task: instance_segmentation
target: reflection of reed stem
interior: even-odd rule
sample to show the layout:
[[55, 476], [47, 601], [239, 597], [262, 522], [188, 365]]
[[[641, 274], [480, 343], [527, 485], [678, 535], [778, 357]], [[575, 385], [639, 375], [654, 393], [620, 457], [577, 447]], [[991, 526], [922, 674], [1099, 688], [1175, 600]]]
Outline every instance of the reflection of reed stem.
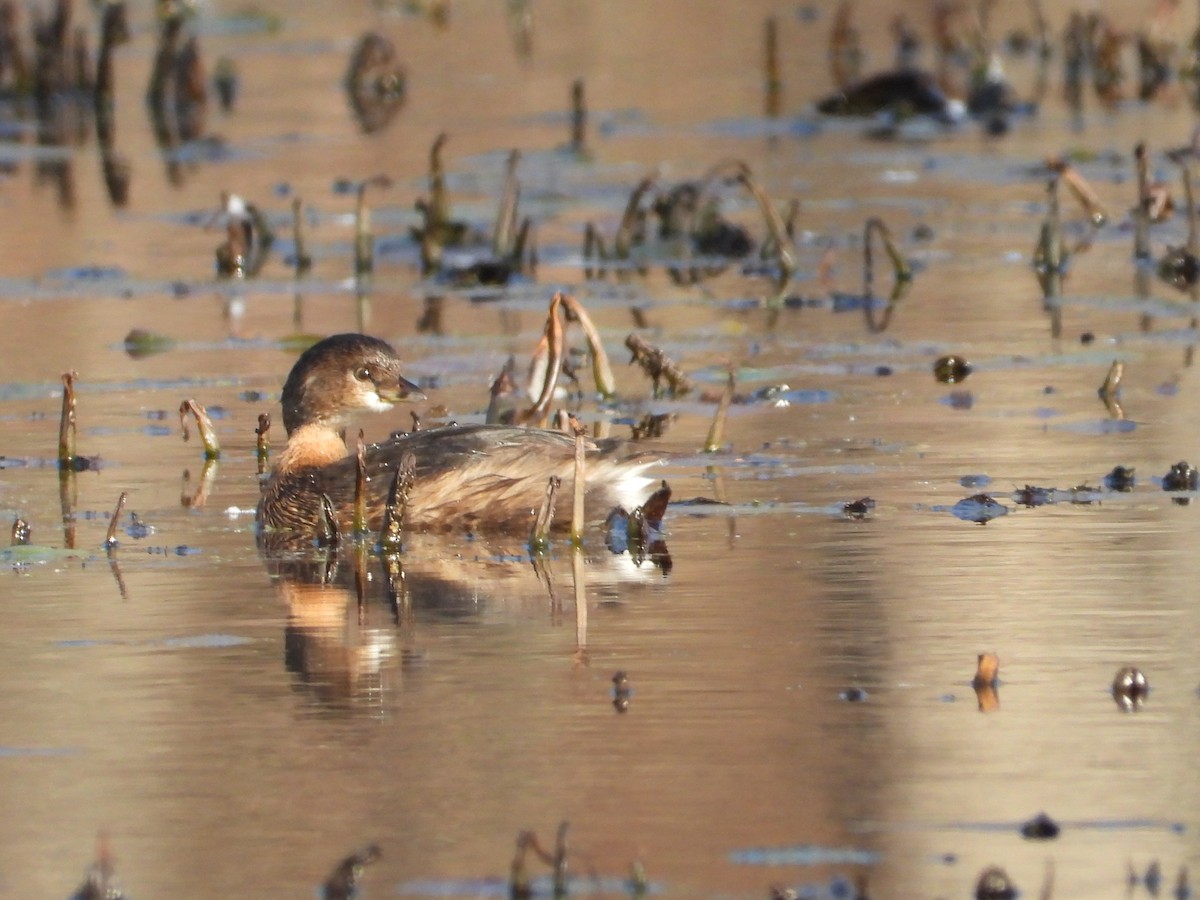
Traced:
[[406, 524], [408, 501], [415, 474], [415, 456], [410, 453], [405, 455], [394, 474], [385, 511], [380, 540], [381, 549], [388, 553], [396, 553], [402, 549], [403, 537]]
[[582, 547], [576, 545], [572, 551], [572, 567], [576, 620], [576, 662], [586, 662], [588, 614], [586, 592], [586, 571]]
[[355, 490], [353, 520], [353, 530], [356, 535], [366, 534], [367, 528], [366, 476], [366, 466], [364, 432], [361, 428], [358, 433], [356, 448]]
[[545, 552], [549, 545], [549, 534], [553, 518], [556, 495], [562, 480], [557, 476], [551, 476], [548, 480], [546, 492], [543, 502], [535, 521], [529, 544], [531, 552], [535, 554], [540, 554]]

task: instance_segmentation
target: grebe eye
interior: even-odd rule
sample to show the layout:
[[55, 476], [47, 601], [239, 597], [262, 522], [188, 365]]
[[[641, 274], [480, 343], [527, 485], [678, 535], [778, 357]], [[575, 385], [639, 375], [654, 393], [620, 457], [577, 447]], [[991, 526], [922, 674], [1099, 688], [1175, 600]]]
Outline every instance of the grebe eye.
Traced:
[[354, 375], [355, 378], [361, 381], [366, 381], [370, 379], [370, 372], [369, 368], [365, 366], [362, 366], [355, 370]]

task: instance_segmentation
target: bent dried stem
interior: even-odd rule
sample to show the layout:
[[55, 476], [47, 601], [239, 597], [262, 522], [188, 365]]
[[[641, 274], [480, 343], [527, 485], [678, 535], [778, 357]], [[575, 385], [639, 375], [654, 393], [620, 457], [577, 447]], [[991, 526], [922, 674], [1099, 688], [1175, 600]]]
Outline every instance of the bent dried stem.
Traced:
[[204, 406], [191, 398], [187, 398], [181, 404], [179, 410], [181, 431], [184, 442], [190, 440], [190, 434], [187, 424], [187, 415], [191, 414], [195, 419], [197, 428], [204, 447], [206, 460], [215, 460], [219, 458], [221, 452], [218, 438], [211, 420]]
[[111, 549], [117, 544], [116, 532], [119, 525], [120, 516], [126, 504], [127, 498], [126, 492], [121, 492], [118, 499], [116, 506], [109, 523], [104, 543], [105, 547]]
[[581, 303], [572, 295], [559, 292], [557, 295], [569, 317], [578, 322], [586, 337], [592, 361], [593, 374], [596, 390], [605, 398], [611, 398], [615, 393], [615, 379], [608, 358], [598, 331]]
[[716, 412], [705, 443], [705, 453], [717, 453], [723, 446], [725, 426], [730, 406], [734, 396], [736, 385], [736, 374], [730, 370], [725, 388], [720, 398]]

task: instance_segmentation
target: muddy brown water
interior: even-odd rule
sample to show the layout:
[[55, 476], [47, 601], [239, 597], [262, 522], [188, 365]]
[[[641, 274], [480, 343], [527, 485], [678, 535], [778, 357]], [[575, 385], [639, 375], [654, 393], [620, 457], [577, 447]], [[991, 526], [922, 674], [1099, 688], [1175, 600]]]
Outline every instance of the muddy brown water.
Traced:
[[[1176, 182], [1161, 149], [1187, 141], [1195, 116], [1181, 92], [1148, 106], [1064, 108], [1057, 61], [1043, 111], [994, 141], [972, 126], [889, 143], [868, 140], [860, 123], [812, 123], [808, 104], [831, 86], [824, 55], [833, 4], [747, 4], [733, 22], [724, 3], [535, 2], [531, 57], [520, 59], [500, 3], [455, 2], [448, 28], [350, 3], [332, 20], [322, 3], [263, 4], [282, 27], [229, 28], [236, 4], [213, 4], [199, 22], [205, 58], [232, 57], [242, 77], [237, 112], [208, 120], [227, 153], [166, 169], [140, 103], [153, 51], [152, 21], [137, 10], [133, 42], [118, 52], [117, 148], [132, 167], [129, 205], [109, 204], [93, 143], [66, 148], [56, 182], [18, 140], [1, 190], [0, 513], [30, 522], [35, 549], [4, 557], [0, 593], [0, 896], [68, 896], [105, 832], [130, 896], [310, 896], [342, 855], [374, 841], [384, 854], [363, 876], [364, 896], [501, 896], [517, 832], [533, 828], [546, 843], [565, 818], [579, 893], [614, 895], [636, 860], [668, 896], [763, 897], [772, 883], [829, 894], [864, 876], [872, 897], [969, 896], [983, 867], [1000, 864], [1031, 895], [1053, 861], [1055, 897], [1125, 897], [1127, 870], [1195, 868], [1200, 668], [1194, 650], [1200, 504], [1176, 505], [1154, 480], [1179, 460], [1200, 458], [1188, 300], [1158, 283], [1139, 301], [1130, 254], [1131, 146], [1149, 141], [1157, 174]], [[453, 419], [480, 415], [490, 379], [510, 353], [528, 358], [554, 288], [572, 289], [593, 312], [616, 361], [639, 307], [655, 340], [713, 392], [736, 365], [743, 391], [788, 384], [790, 402], [734, 406], [724, 453], [700, 455], [714, 405], [654, 400], [638, 371], [617, 366], [620, 407], [591, 419], [677, 413], [659, 447], [677, 499], [721, 498], [729, 507], [678, 505], [668, 517], [671, 572], [609, 553], [596, 533], [586, 541], [586, 631], [581, 631], [567, 546], [555, 545], [542, 581], [520, 541], [417, 540], [404, 556], [409, 605], [392, 610], [376, 559], [359, 605], [351, 563], [321, 586], [302, 565], [273, 581], [254, 547], [254, 429], [294, 359], [288, 337], [362, 328], [395, 341]], [[763, 307], [768, 281], [733, 270], [693, 288], [673, 285], [661, 268], [627, 282], [585, 282], [578, 250], [586, 220], [611, 235], [629, 189], [650, 170], [672, 183], [731, 156], [746, 159], [774, 199], [801, 198], [800, 270], [791, 292], [815, 303], [774, 313]], [[454, 209], [488, 227], [509, 147], [522, 149], [523, 201], [539, 221], [540, 277], [487, 304], [445, 289], [440, 335], [417, 331], [425, 295], [406, 236], [431, 140], [443, 130]], [[1115, 221], [1070, 266], [1060, 338], [1054, 339], [1029, 262], [1044, 207], [1043, 156], [1077, 151]], [[292, 195], [311, 204], [314, 271], [296, 290], [280, 255], [239, 292], [213, 286], [211, 253], [220, 236], [198, 226], [224, 189], [254, 200], [276, 218], [285, 251]], [[385, 130], [361, 135], [339, 85], [353, 40], [371, 26], [392, 37], [409, 68], [410, 100]], [[861, 311], [834, 311], [831, 293], [860, 291], [859, 235], [870, 215], [883, 217], [919, 271], [885, 333], [871, 332]], [[397, 182], [376, 196], [377, 271], [364, 303], [350, 285], [351, 199], [334, 186], [380, 172]], [[79, 451], [103, 462], [65, 484], [75, 512], [65, 530], [55, 456], [60, 372], [79, 372]], [[1135, 490], [1086, 505], [1018, 506], [1015, 488], [1097, 486], [1115, 464], [1137, 467]], [[213, 407], [225, 452], [206, 482], [200, 446], [180, 441], [175, 411], [186, 396]], [[774, 13], [784, 42], [784, 117], [762, 119], [762, 20]], [[563, 154], [570, 80], [587, 78], [590, 160]], [[1108, 689], [1118, 666], [1141, 666], [1154, 688], [1142, 710], [1122, 714]], [[981, 714], [969, 680], [981, 650], [1002, 657], [998, 710]], [[954, 517], [949, 508], [984, 489], [1010, 509], [985, 527]], [[131, 327], [172, 337], [173, 351], [133, 360], [121, 346]], [[1121, 424], [1095, 393], [1113, 359], [1125, 361]], [[885, 15], [859, 12], [870, 62], [889, 58]], [[976, 366], [962, 385], [937, 384], [932, 362], [953, 351]], [[1043, 809], [1064, 827], [1054, 842], [1024, 841], [1017, 826]], [[122, 490], [130, 497], [112, 561], [101, 550], [108, 516]], [[610, 677], [623, 669], [634, 688], [627, 713], [613, 710]], [[401, 409], [362, 423], [375, 439], [409, 422]], [[868, 495], [878, 503], [865, 522], [843, 518], [840, 504]], [[763, 234], [752, 205], [731, 193], [731, 215]], [[1178, 220], [1154, 232], [1156, 253], [1185, 236]], [[1033, 64], [1009, 62], [1017, 87], [1031, 91]], [[1076, 231], [1083, 214], [1064, 196], [1064, 216]], [[1134, 28], [1138, 9], [1127, 3], [1113, 15]], [[1023, 24], [1021, 10], [1002, 9], [1001, 25]], [[127, 532], [132, 510], [152, 533]], [[1188, 8], [1173, 33], [1194, 29]]]

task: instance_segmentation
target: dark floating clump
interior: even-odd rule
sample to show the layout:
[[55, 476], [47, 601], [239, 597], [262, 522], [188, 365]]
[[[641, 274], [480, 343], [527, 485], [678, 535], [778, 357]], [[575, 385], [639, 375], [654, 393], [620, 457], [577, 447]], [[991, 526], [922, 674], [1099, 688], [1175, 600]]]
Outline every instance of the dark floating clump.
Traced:
[[976, 900], [1015, 900], [1019, 895], [1019, 891], [1013, 883], [1003, 868], [993, 866], [987, 868], [981, 873], [977, 882], [974, 895]]
[[940, 383], [955, 384], [962, 382], [972, 371], [971, 364], [959, 356], [949, 355], [940, 358], [935, 362], [933, 370], [934, 376]]
[[141, 359], [170, 350], [174, 347], [175, 343], [171, 338], [142, 329], [134, 328], [128, 332], [123, 342], [124, 350], [131, 359]]
[[846, 702], [864, 702], [869, 698], [869, 694], [865, 689], [858, 687], [852, 687], [841, 690], [838, 695], [839, 699]]
[[1115, 492], [1130, 492], [1135, 484], [1135, 468], [1117, 465], [1104, 477], [1103, 482], [1106, 488]]
[[84, 880], [72, 896], [70, 900], [126, 900], [127, 896], [119, 886], [115, 878], [112, 853], [106, 835], [101, 835], [98, 840], [97, 858], [87, 869]]
[[370, 32], [362, 36], [352, 53], [345, 78], [345, 87], [351, 109], [363, 133], [371, 134], [379, 131], [388, 125], [404, 104], [407, 93], [407, 81], [404, 67], [397, 61], [395, 48], [391, 41], [376, 32]]
[[899, 116], [926, 115], [947, 123], [961, 121], [964, 111], [961, 104], [947, 98], [931, 74], [912, 69], [879, 73], [855, 82], [819, 100], [816, 105], [817, 110], [825, 115], [842, 116], [870, 116], [889, 111]]
[[637, 363], [652, 380], [654, 397], [660, 396], [661, 382], [666, 381], [669, 396], [673, 398], [684, 395], [691, 390], [691, 382], [679, 366], [660, 349], [650, 344], [636, 334], [630, 334], [627, 338], [625, 344], [632, 354], [631, 363]]
[[31, 528], [28, 522], [18, 517], [14, 520], [11, 531], [10, 546], [19, 546], [28, 545], [31, 540]]
[[999, 708], [998, 688], [999, 684], [999, 656], [993, 652], [986, 652], [978, 655], [976, 672], [972, 682], [972, 686], [976, 694], [979, 711], [984, 712], [993, 712]]
[[1044, 812], [1039, 812], [1034, 818], [1022, 824], [1020, 831], [1024, 838], [1032, 840], [1047, 840], [1057, 838], [1060, 833], [1060, 826]]
[[964, 520], [984, 524], [993, 519], [1008, 513], [1008, 509], [994, 498], [987, 494], [981, 493], [960, 500], [950, 510], [953, 515]]
[[612, 677], [613, 686], [612, 693], [612, 704], [618, 713], [627, 712], [632, 694], [632, 687], [625, 671], [618, 671]]
[[1055, 490], [1051, 488], [1038, 487], [1027, 484], [1023, 487], [1013, 492], [1013, 500], [1019, 504], [1028, 508], [1032, 508], [1053, 503]]
[[861, 520], [865, 518], [876, 506], [876, 502], [870, 497], [864, 497], [857, 500], [845, 503], [842, 508], [843, 514], [849, 518]]
[[341, 860], [322, 886], [321, 893], [322, 900], [350, 900], [358, 896], [358, 883], [365, 868], [381, 858], [382, 852], [378, 845], [371, 844]]
[[1127, 666], [1120, 668], [1114, 677], [1112, 685], [1113, 694], [1118, 706], [1122, 711], [1131, 712], [1140, 709], [1144, 704], [1150, 689], [1148, 681], [1143, 672], [1135, 667]]
[[1172, 466], [1162, 479], [1162, 487], [1164, 491], [1178, 492], [1185, 491], [1196, 491], [1200, 485], [1200, 472], [1185, 461], [1180, 461]]

